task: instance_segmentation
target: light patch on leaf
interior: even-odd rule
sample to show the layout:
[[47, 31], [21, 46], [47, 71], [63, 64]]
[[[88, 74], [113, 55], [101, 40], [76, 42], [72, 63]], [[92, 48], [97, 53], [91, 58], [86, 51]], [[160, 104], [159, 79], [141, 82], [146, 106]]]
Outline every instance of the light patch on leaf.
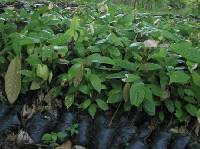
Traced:
[[144, 43], [145, 47], [151, 48], [155, 48], [159, 46], [158, 45], [159, 41], [154, 40], [150, 39], [149, 40], [145, 40]]

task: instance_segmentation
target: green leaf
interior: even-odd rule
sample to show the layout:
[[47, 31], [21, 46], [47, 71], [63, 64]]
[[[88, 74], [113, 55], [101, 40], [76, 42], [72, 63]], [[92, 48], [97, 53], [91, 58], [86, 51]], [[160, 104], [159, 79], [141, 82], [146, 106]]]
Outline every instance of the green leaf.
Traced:
[[26, 60], [29, 64], [33, 66], [37, 66], [37, 65], [42, 63], [42, 61], [36, 56], [31, 56], [26, 59]]
[[165, 118], [164, 112], [162, 111], [160, 112], [159, 113], [159, 117], [162, 122]]
[[92, 100], [88, 99], [86, 100], [81, 104], [81, 108], [86, 109], [91, 105], [91, 101]]
[[154, 95], [160, 97], [162, 96], [162, 92], [160, 86], [159, 85], [151, 84], [146, 85], [150, 88], [153, 94]]
[[111, 90], [108, 94], [108, 97], [107, 102], [110, 103], [116, 103], [120, 101], [122, 101], [122, 96], [123, 98], [122, 93], [123, 92], [119, 89], [115, 89]]
[[19, 57], [15, 57], [12, 61], [11, 59], [10, 65], [9, 63], [8, 69], [5, 76], [5, 91], [9, 102], [12, 104], [16, 101], [20, 92], [21, 88], [21, 76], [19, 72], [20, 72], [21, 68], [21, 61]]
[[89, 77], [89, 79], [91, 83], [95, 90], [99, 92], [100, 94], [102, 85], [101, 83], [101, 80], [98, 76], [94, 74], [90, 74]]
[[184, 84], [188, 83], [188, 82], [190, 78], [190, 76], [184, 72], [182, 71], [173, 71], [175, 72], [171, 72], [169, 75], [170, 79], [170, 83], [168, 84], [177, 83]]
[[195, 106], [191, 104], [187, 104], [185, 107], [187, 112], [191, 115], [193, 116], [197, 116], [196, 115], [198, 111], [198, 108]]
[[47, 79], [48, 81], [49, 75], [49, 71], [47, 65], [42, 64], [38, 64], [37, 67], [36, 73], [38, 77], [39, 77], [46, 81]]
[[87, 61], [91, 63], [99, 63], [102, 64], [100, 63], [113, 65], [115, 64], [113, 60], [112, 59], [108, 57], [102, 56], [99, 54], [93, 54], [87, 57]]
[[30, 88], [30, 90], [36, 90], [40, 88], [40, 83], [34, 80], [35, 81], [32, 81]]
[[192, 43], [190, 42], [180, 42], [182, 43], [177, 43], [173, 45], [172, 44], [172, 49], [177, 53], [179, 54], [188, 60], [192, 62], [200, 63], [200, 50], [198, 48], [194, 48], [192, 47]]
[[144, 101], [143, 107], [144, 109], [150, 116], [154, 116], [155, 115], [155, 111], [156, 107], [155, 102], [152, 100], [153, 101], [145, 100]]
[[45, 142], [47, 141], [48, 142], [52, 140], [52, 135], [47, 133], [42, 136], [42, 141], [46, 141]]
[[68, 71], [69, 77], [71, 79], [73, 79], [78, 73], [79, 75], [79, 71], [81, 68], [81, 64], [79, 63], [77, 64], [72, 65]]
[[84, 67], [82, 63], [79, 68], [77, 73], [76, 74], [73, 79], [74, 86], [77, 87], [80, 83], [82, 80], [84, 73]]
[[161, 69], [161, 66], [158, 64], [150, 63], [146, 63], [148, 64], [143, 64], [140, 68], [140, 70], [152, 71]]
[[88, 86], [86, 85], [83, 85], [79, 86], [79, 91], [83, 93], [84, 94], [88, 95], [90, 92], [90, 90]]
[[74, 95], [67, 95], [65, 98], [65, 105], [67, 108], [68, 109], [71, 107], [74, 102]]
[[92, 117], [93, 119], [96, 113], [97, 107], [97, 105], [96, 104], [92, 104], [92, 106], [91, 104], [88, 110], [89, 113]]
[[153, 100], [153, 96], [152, 92], [150, 88], [146, 86], [145, 89], [145, 99], [150, 100], [148, 101], [152, 101]]
[[134, 82], [141, 79], [138, 75], [130, 74], [125, 74], [126, 78], [123, 78], [122, 81], [125, 82], [129, 82], [127, 83], [131, 82]]
[[37, 38], [27, 37], [23, 35], [23, 38], [21, 39], [19, 44], [22, 45], [27, 45], [31, 44], [40, 43], [40, 39]]
[[108, 104], [104, 101], [100, 99], [97, 99], [96, 102], [99, 108], [105, 111], [109, 109]]
[[175, 109], [173, 101], [169, 99], [168, 99], [166, 100], [165, 101], [165, 105], [169, 112], [172, 113], [173, 113]]
[[129, 70], [135, 71], [137, 69], [138, 65], [139, 64], [130, 62], [127, 60], [115, 59], [114, 61], [116, 66], [121, 67], [119, 68], [123, 68]]
[[139, 107], [143, 101], [145, 97], [145, 87], [143, 83], [136, 83], [132, 85], [130, 89], [130, 100], [131, 104], [136, 106]]
[[200, 87], [200, 75], [198, 73], [194, 72], [192, 73], [192, 77], [194, 84]]

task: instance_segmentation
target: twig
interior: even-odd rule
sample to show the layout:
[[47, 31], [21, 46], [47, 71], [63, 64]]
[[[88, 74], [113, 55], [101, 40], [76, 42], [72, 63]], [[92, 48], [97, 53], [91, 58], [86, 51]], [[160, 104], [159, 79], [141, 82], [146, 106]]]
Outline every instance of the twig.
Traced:
[[120, 102], [117, 108], [117, 109], [113, 115], [108, 125], [110, 127], [112, 123], [112, 122], [116, 115], [120, 107], [122, 102]]

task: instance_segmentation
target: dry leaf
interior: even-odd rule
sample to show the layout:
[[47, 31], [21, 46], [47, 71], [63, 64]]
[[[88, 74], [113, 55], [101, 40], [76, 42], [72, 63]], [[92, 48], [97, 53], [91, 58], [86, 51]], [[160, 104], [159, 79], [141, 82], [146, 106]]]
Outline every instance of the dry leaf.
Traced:
[[58, 147], [55, 148], [57, 149], [72, 149], [72, 145], [71, 141], [68, 141], [66, 142], [60, 146]]
[[29, 107], [29, 106], [25, 104], [22, 109], [22, 117], [26, 120], [30, 119], [35, 112], [36, 110], [36, 105], [35, 107], [34, 103], [32, 107]]
[[159, 46], [158, 45], [159, 41], [148, 39], [150, 40], [145, 40], [144, 43], [145, 47], [151, 48], [155, 48]]
[[44, 101], [47, 103], [51, 103], [54, 98], [55, 100], [56, 96], [56, 90], [57, 89], [54, 88], [50, 89], [46, 95], [45, 94]]
[[22, 130], [20, 130], [17, 136], [17, 139], [16, 140], [18, 144], [28, 143], [31, 144], [33, 143], [33, 141], [27, 132], [26, 132]]
[[129, 99], [129, 98], [130, 84], [128, 83], [126, 83], [123, 89], [123, 96], [126, 103]]
[[21, 61], [19, 57], [14, 58], [10, 63], [7, 71], [7, 72], [5, 76], [5, 91], [9, 102], [12, 104], [16, 101], [20, 92], [21, 88], [21, 77], [20, 73], [18, 73], [21, 69]]

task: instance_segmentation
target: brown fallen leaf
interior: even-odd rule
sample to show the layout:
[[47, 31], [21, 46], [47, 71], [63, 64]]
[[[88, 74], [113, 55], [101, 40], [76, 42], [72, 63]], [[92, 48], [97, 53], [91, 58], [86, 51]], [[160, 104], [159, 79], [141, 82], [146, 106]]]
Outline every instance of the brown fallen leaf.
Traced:
[[58, 149], [72, 149], [72, 145], [71, 141], [66, 141], [68, 142], [63, 143], [61, 146], [55, 148]]

